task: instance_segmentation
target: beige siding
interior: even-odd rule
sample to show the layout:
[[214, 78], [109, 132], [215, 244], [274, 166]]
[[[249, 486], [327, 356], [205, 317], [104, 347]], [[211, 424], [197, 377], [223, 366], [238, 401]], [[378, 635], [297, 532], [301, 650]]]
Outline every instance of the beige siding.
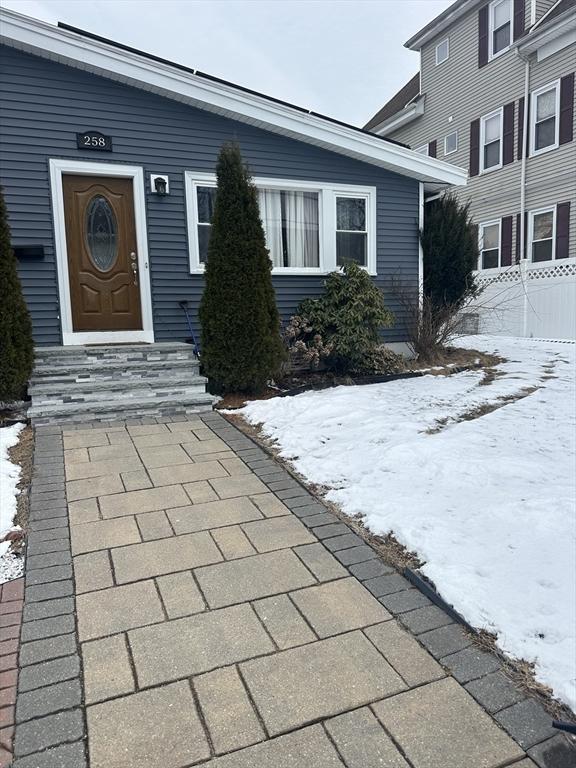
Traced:
[[538, 21], [558, 0], [536, 0], [535, 3], [536, 12], [535, 15], [535, 21]]
[[[513, 51], [503, 54], [482, 68], [478, 67], [478, 8], [457, 21], [452, 28], [429, 42], [421, 51], [421, 85], [425, 98], [425, 115], [393, 133], [389, 137], [405, 142], [415, 148], [435, 139], [438, 145], [437, 157], [465, 168], [469, 167], [469, 134], [472, 121], [512, 101], [516, 102], [515, 120], [514, 163], [499, 169], [471, 178], [467, 187], [458, 189], [456, 194], [463, 200], [470, 200], [473, 219], [479, 223], [509, 215], [515, 216], [520, 209], [521, 162], [517, 160], [518, 101], [524, 94], [525, 62]], [[526, 210], [532, 209], [570, 200], [572, 204], [570, 247], [570, 255], [576, 257], [576, 141], [529, 160], [526, 165]], [[575, 69], [575, 49], [574, 45], [539, 63], [533, 60], [530, 67], [530, 91], [553, 81]], [[448, 36], [451, 56], [440, 66], [435, 65], [435, 47]], [[458, 130], [458, 151], [444, 157], [444, 136]], [[526, 0], [526, 23], [529, 24], [531, 0]]]

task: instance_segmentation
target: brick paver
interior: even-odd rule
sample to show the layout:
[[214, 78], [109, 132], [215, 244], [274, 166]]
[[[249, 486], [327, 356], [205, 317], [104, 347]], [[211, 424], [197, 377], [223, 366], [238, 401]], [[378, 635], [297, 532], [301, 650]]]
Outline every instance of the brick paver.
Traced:
[[[212, 768], [492, 768], [503, 766], [557, 768], [572, 748], [563, 736], [551, 734], [546, 714], [503, 676], [497, 658], [477, 650], [472, 638], [374, 552], [359, 535], [326, 508], [263, 450], [215, 413], [170, 421], [150, 420], [65, 428], [38, 427], [25, 596], [22, 581], [3, 586], [0, 656], [0, 692], [8, 692], [0, 712], [0, 736], [7, 744], [16, 721], [15, 768], [187, 768], [196, 764]], [[14, 683], [20, 638], [18, 696]]]

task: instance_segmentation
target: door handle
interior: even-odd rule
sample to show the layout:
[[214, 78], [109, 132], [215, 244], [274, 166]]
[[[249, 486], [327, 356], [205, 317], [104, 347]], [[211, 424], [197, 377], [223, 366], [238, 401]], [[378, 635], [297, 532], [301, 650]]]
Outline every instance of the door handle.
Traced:
[[133, 273], [134, 285], [138, 286], [138, 281], [137, 277], [138, 273], [137, 256], [135, 252], [131, 252], [130, 255], [131, 264], [131, 268]]

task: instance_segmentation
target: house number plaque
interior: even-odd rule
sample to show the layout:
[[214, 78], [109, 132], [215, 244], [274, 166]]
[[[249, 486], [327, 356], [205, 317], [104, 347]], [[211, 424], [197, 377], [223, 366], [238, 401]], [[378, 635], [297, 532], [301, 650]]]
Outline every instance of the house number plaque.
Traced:
[[112, 151], [112, 138], [97, 131], [88, 131], [76, 134], [77, 140], [77, 147], [80, 149], [86, 149], [98, 151]]

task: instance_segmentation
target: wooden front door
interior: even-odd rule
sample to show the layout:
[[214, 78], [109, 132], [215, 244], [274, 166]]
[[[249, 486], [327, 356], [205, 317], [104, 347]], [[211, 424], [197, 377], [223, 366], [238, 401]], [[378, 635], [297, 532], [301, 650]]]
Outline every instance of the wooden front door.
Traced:
[[64, 207], [73, 331], [130, 331], [142, 329], [142, 320], [132, 179], [71, 175], [63, 175]]

